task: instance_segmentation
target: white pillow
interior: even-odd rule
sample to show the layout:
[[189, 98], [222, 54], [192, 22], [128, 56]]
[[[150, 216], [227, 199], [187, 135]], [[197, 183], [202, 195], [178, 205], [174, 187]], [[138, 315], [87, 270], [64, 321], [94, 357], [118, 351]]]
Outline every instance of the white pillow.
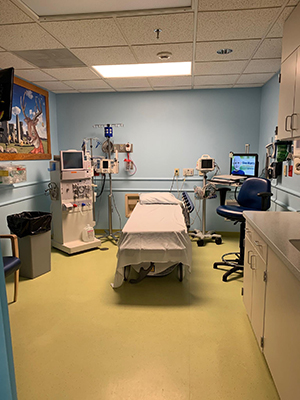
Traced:
[[180, 204], [183, 202], [182, 201], [178, 199], [171, 193], [165, 192], [167, 193], [161, 192], [153, 192], [151, 193], [140, 193], [139, 196], [140, 200], [140, 204]]

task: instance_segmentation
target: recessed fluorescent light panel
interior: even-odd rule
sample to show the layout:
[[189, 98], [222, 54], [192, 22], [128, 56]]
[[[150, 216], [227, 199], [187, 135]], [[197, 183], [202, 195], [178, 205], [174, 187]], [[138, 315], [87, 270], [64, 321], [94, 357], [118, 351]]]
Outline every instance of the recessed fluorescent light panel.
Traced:
[[107, 78], [123, 78], [146, 77], [169, 76], [174, 76], [191, 75], [191, 62], [170, 62], [166, 63], [159, 63], [137, 64], [111, 65], [93, 66], [93, 67], [102, 77]]
[[118, 12], [134, 10], [156, 9], [171, 8], [186, 7], [191, 8], [191, 0], [153, 0], [149, 1], [133, 0], [95, 0], [75, 1], [69, 1], [63, 2], [60, 0], [43, 1], [39, 0], [22, 0], [23, 3], [39, 16], [50, 16], [68, 14], [104, 13], [105, 12]]

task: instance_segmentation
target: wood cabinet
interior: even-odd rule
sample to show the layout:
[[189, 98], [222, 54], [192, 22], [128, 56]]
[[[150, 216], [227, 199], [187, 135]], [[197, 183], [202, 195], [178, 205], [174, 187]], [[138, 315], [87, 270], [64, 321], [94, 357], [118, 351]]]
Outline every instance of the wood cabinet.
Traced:
[[264, 354], [278, 391], [282, 400], [291, 400], [300, 398], [300, 344], [299, 340], [300, 328], [300, 283], [276, 255], [273, 251], [269, 250], [267, 287], [265, 307]]
[[245, 241], [245, 250], [244, 273], [244, 287], [243, 296], [245, 307], [258, 343], [262, 350], [264, 331], [264, 312], [266, 284], [265, 281], [266, 267], [266, 263], [261, 256], [259, 250], [264, 246], [267, 248], [264, 242], [256, 237], [254, 241], [251, 241], [249, 232], [250, 228], [247, 228], [248, 232]]
[[243, 299], [247, 313], [260, 348], [264, 355], [281, 400], [289, 400], [300, 399], [300, 340], [300, 281], [279, 258], [251, 224], [247, 221], [246, 227], [244, 273], [244, 282]]
[[292, 140], [300, 137], [300, 54], [300, 3], [287, 20], [284, 26], [282, 54], [281, 77], [279, 99], [278, 126], [278, 140]]

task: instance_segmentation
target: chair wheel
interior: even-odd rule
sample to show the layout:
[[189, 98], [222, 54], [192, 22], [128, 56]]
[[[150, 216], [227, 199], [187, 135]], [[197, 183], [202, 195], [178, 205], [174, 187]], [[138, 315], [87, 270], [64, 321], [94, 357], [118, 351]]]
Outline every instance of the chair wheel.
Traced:
[[204, 240], [203, 239], [199, 239], [197, 242], [198, 247], [200, 247], [204, 246]]
[[222, 244], [222, 238], [216, 238], [215, 241], [216, 244], [218, 245]]

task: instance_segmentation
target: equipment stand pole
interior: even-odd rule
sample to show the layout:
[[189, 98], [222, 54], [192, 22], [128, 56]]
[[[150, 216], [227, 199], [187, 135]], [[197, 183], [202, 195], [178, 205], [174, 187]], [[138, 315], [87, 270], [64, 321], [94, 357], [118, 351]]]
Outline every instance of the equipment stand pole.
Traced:
[[[202, 201], [202, 234], [205, 235], [206, 231], [206, 198], [204, 197]], [[205, 188], [206, 184], [206, 179], [207, 177], [205, 172], [203, 175], [203, 190]], [[205, 192], [203, 195], [205, 196]]]
[[109, 226], [109, 234], [111, 237], [112, 233], [112, 183], [111, 172], [109, 175], [110, 191], [110, 193], [108, 197], [108, 208]]
[[[96, 221], [95, 214], [95, 194], [94, 189], [95, 185], [94, 178], [94, 174], [92, 177], [92, 201], [93, 217], [93, 221]], [[93, 157], [93, 153], [92, 138], [90, 138], [90, 158], [92, 164]]]

